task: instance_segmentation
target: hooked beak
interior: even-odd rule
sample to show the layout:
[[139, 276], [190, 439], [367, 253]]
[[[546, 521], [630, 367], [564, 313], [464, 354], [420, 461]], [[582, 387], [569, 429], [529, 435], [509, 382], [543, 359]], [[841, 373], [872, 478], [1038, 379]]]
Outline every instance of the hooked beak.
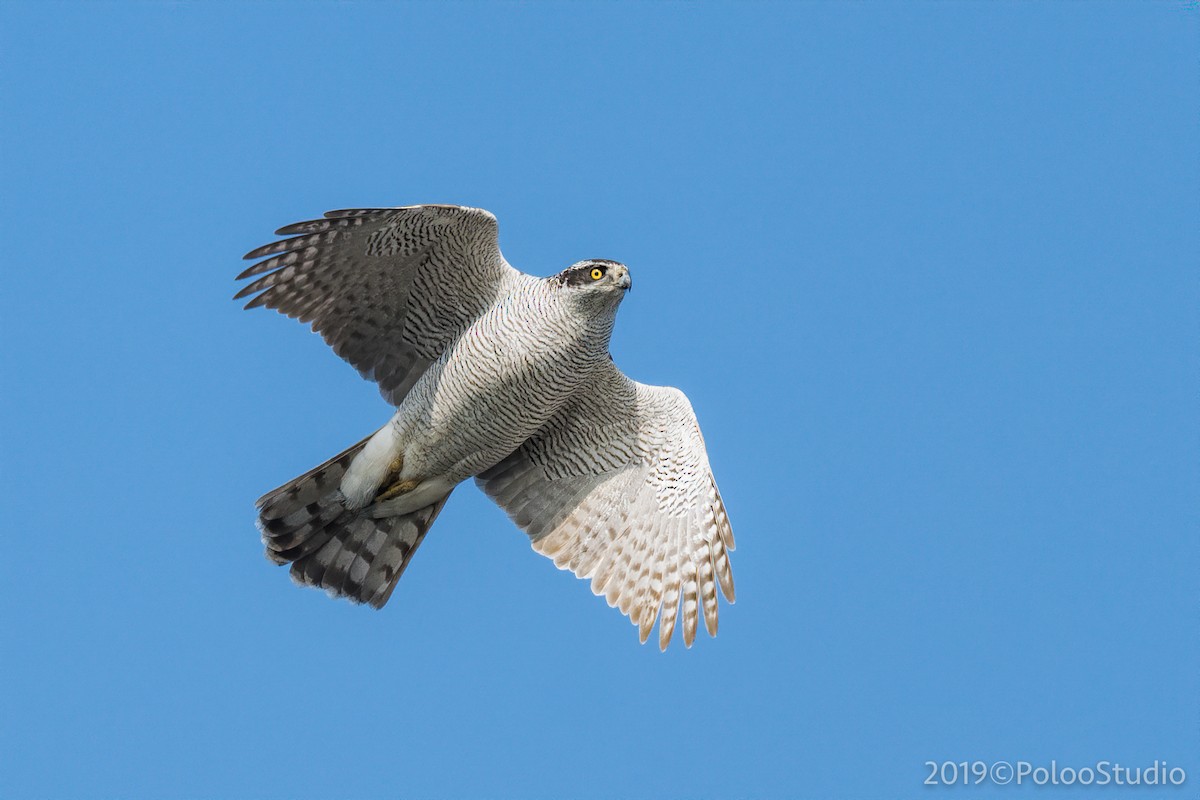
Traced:
[[623, 290], [630, 290], [632, 286], [632, 281], [627, 269], [616, 279], [616, 285]]

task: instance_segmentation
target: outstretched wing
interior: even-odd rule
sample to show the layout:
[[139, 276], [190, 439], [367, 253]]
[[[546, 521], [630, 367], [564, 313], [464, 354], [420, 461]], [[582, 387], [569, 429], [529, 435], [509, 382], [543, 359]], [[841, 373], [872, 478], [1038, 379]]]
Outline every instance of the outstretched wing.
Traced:
[[733, 534], [707, 459], [704, 443], [693, 411], [685, 395], [676, 388], [647, 386], [628, 379], [610, 361], [559, 415], [502, 462], [477, 477], [477, 483], [530, 536], [533, 548], [580, 578], [590, 578], [593, 592], [631, 618], [645, 643], [661, 610], [658, 641], [664, 650], [671, 639], [682, 598], [684, 643], [692, 646], [701, 606], [709, 634], [716, 635], [718, 610], [717, 584], [729, 602], [735, 601], [728, 552], [734, 548]]
[[262, 275], [239, 291], [235, 299], [255, 295], [245, 307], [267, 306], [308, 324], [342, 357], [367, 378], [377, 382], [385, 400], [397, 406], [422, 373], [466, 327], [513, 285], [528, 277], [509, 266], [498, 249], [496, 217], [481, 209], [441, 205], [426, 205], [397, 208], [329, 211], [324, 218], [281, 227], [276, 234], [292, 237], [251, 250], [244, 259], [266, 258], [240, 273], [238, 280]]

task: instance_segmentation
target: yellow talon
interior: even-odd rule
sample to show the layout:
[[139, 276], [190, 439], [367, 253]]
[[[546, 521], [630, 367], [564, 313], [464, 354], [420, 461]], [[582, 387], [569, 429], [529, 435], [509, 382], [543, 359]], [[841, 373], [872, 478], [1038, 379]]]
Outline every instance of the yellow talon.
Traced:
[[394, 484], [382, 491], [376, 497], [374, 502], [383, 502], [406, 493], [410, 492], [420, 484], [420, 480], [410, 479]]

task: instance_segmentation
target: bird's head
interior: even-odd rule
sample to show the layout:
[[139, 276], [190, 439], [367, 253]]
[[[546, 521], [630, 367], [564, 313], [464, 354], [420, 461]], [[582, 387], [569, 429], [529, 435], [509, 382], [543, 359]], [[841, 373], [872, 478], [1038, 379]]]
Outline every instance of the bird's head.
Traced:
[[569, 291], [582, 293], [591, 298], [599, 299], [608, 298], [618, 302], [632, 285], [628, 267], [615, 261], [600, 259], [589, 259], [574, 264], [556, 276], [560, 286]]

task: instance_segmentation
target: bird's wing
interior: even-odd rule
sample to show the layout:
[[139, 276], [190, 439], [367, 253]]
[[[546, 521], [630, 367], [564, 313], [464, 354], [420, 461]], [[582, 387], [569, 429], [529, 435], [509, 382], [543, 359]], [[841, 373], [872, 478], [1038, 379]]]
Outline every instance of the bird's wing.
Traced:
[[439, 204], [394, 208], [341, 210], [326, 213], [325, 218], [284, 226], [275, 233], [291, 237], [251, 250], [244, 259], [266, 258], [240, 273], [239, 280], [262, 275], [239, 291], [235, 299], [254, 295], [245, 308], [266, 306], [310, 324], [340, 356], [367, 378], [376, 381], [385, 399], [397, 406], [422, 373], [465, 328], [525, 276], [507, 264], [498, 247], [496, 217], [481, 209]]
[[630, 380], [609, 361], [577, 394], [574, 401], [511, 455], [476, 478], [478, 484], [530, 536], [533, 548], [580, 578], [590, 579], [593, 592], [631, 618], [645, 643], [661, 610], [659, 645], [665, 650], [673, 632], [682, 599], [683, 639], [687, 647], [693, 643], [701, 606], [709, 634], [717, 633], [717, 584], [729, 602], [735, 601], [728, 552], [734, 548], [733, 534], [709, 464], [698, 423], [686, 396], [677, 388], [648, 386]]

